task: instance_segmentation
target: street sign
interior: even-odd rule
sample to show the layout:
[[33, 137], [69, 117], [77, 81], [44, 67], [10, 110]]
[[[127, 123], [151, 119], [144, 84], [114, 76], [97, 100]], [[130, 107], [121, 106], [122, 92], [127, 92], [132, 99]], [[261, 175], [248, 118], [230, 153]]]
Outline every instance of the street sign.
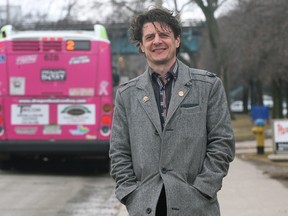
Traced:
[[275, 153], [288, 153], [288, 120], [280, 119], [278, 120], [274, 120], [273, 123], [273, 137], [274, 149]]

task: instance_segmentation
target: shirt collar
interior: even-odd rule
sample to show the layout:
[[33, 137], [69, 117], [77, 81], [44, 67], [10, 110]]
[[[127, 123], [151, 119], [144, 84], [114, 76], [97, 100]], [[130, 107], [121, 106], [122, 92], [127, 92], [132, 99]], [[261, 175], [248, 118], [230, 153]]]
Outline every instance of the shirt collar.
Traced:
[[[177, 59], [174, 64], [173, 63], [172, 67], [166, 72], [169, 73], [173, 76], [174, 81], [176, 81], [178, 76], [178, 64]], [[153, 71], [152, 68], [149, 67], [149, 73], [151, 77], [155, 76], [155, 77], [159, 76], [159, 74]]]

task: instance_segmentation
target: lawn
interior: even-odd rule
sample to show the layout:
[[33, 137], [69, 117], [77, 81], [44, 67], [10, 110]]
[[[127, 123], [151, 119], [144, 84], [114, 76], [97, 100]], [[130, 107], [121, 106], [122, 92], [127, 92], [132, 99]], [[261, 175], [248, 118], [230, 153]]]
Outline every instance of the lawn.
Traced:
[[[252, 129], [255, 125], [252, 121], [251, 116], [248, 114], [234, 114], [232, 122], [233, 129], [235, 134], [236, 140], [237, 141], [255, 140], [255, 136], [252, 131]], [[272, 134], [268, 132], [271, 131], [271, 123], [266, 123], [265, 128], [266, 134], [266, 138], [268, 134]]]

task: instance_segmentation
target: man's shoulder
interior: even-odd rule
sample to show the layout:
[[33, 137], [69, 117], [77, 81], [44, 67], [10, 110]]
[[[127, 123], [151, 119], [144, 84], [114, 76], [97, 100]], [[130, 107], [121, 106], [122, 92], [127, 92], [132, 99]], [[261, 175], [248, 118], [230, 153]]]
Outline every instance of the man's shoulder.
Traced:
[[208, 77], [215, 78], [218, 76], [214, 73], [210, 72], [206, 70], [193, 68], [188, 68], [190, 69], [189, 71], [192, 75], [202, 77]]
[[180, 68], [182, 68], [182, 71], [185, 67], [187, 69], [190, 76], [192, 80], [206, 81], [210, 82], [214, 82], [216, 78], [217, 79], [218, 79], [217, 75], [214, 73], [210, 72], [206, 70], [193, 68], [188, 66], [181, 62], [180, 65], [181, 65]]
[[218, 79], [220, 78], [214, 73], [210, 72], [206, 70], [191, 68], [189, 68], [189, 70], [190, 76], [192, 80], [196, 80], [210, 83], [213, 83]]
[[118, 90], [120, 92], [122, 92], [132, 87], [135, 87], [138, 81], [140, 76], [139, 76], [137, 77], [136, 77], [127, 81], [128, 82], [125, 82], [119, 85]]

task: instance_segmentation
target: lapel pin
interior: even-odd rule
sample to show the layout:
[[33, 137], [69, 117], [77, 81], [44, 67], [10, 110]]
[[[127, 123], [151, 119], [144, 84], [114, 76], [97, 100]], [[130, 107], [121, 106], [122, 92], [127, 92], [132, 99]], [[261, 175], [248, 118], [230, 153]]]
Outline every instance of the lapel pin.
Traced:
[[178, 94], [181, 98], [182, 97], [184, 96], [184, 92], [183, 91], [179, 91]]
[[149, 99], [149, 97], [148, 96], [144, 96], [143, 99], [143, 101], [144, 103], [148, 101]]

